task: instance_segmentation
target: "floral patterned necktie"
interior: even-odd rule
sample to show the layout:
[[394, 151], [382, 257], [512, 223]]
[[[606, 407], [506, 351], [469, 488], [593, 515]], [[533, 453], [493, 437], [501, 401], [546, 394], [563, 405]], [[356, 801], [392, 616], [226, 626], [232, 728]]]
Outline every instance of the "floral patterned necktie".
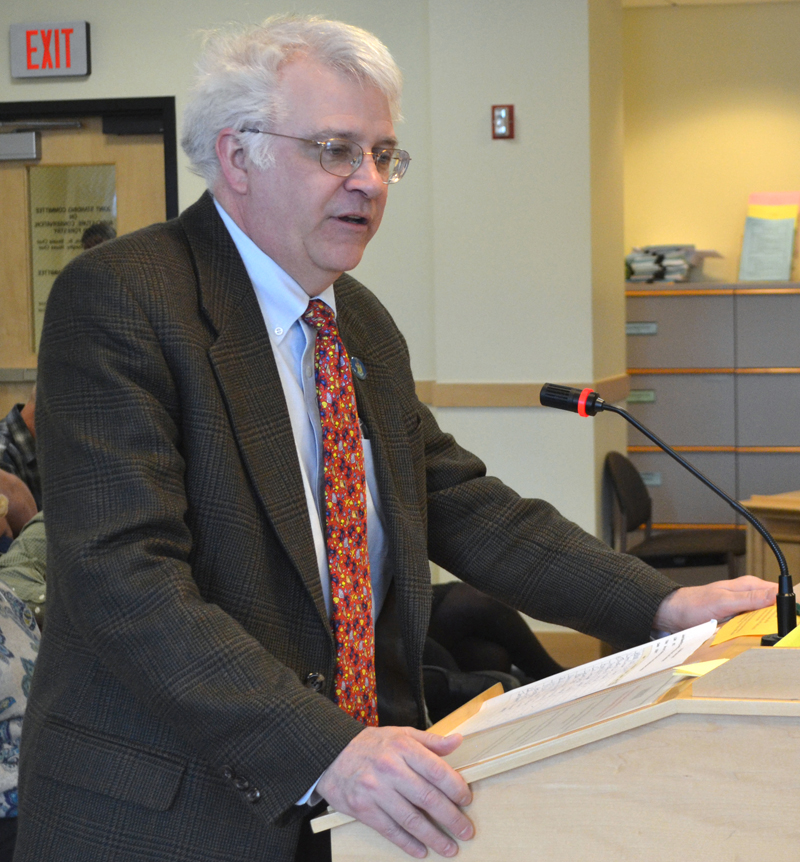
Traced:
[[337, 650], [337, 667], [335, 679], [335, 700], [341, 708], [366, 725], [378, 725], [374, 650], [374, 632], [372, 616], [372, 595], [367, 540], [367, 516], [366, 483], [361, 435], [349, 358], [340, 337], [332, 310], [320, 300], [313, 299], [302, 318], [317, 330], [315, 346], [315, 377], [322, 432], [325, 530], [333, 609], [331, 622]]

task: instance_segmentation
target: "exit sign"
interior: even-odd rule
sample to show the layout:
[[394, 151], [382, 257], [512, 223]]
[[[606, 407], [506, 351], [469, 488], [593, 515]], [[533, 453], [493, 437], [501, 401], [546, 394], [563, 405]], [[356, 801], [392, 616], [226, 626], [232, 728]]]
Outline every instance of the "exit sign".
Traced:
[[88, 76], [91, 70], [90, 57], [89, 23], [85, 21], [67, 21], [9, 25], [10, 40], [11, 78], [77, 76]]

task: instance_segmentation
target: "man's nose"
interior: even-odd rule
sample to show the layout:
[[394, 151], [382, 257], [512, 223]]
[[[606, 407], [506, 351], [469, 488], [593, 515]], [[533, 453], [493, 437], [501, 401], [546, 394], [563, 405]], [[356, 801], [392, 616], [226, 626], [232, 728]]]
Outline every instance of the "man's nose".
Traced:
[[374, 197], [383, 192], [386, 187], [382, 177], [378, 171], [377, 166], [373, 157], [372, 153], [365, 153], [361, 163], [354, 173], [347, 178], [346, 184], [349, 189], [361, 191], [369, 197]]

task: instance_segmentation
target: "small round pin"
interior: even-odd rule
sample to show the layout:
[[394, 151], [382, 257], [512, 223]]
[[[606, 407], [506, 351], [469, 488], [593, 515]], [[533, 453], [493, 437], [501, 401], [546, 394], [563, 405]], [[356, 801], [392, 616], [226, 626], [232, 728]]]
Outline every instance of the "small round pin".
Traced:
[[360, 380], [364, 380], [368, 374], [362, 361], [354, 355], [351, 359], [351, 366], [353, 374]]

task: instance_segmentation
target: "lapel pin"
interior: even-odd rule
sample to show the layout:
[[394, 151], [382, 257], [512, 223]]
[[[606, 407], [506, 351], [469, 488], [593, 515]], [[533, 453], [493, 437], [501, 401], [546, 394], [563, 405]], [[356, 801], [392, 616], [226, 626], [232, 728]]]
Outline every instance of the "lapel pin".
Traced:
[[351, 359], [351, 368], [354, 375], [360, 380], [366, 379], [367, 373], [366, 369], [362, 361], [354, 355]]

